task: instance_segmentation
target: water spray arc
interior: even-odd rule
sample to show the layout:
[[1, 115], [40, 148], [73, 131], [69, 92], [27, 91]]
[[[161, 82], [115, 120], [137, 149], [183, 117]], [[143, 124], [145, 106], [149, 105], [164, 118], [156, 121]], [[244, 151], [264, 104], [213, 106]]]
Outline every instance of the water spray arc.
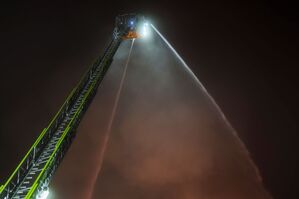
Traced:
[[119, 86], [116, 95], [112, 110], [107, 127], [107, 129], [105, 135], [102, 149], [100, 153], [100, 160], [97, 171], [96, 172], [95, 178], [93, 180], [90, 195], [86, 198], [92, 198], [92, 197], [94, 190], [95, 184], [101, 170], [105, 154], [109, 141], [110, 136], [114, 120], [118, 107], [119, 102], [123, 88], [125, 81], [126, 76], [129, 63], [135, 39], [133, 39], [131, 43], [131, 44], [128, 56], [123, 72]]
[[[230, 128], [232, 128], [225, 116], [218, 105], [202, 84], [197, 77], [186, 63], [183, 59], [177, 52], [173, 47], [166, 39], [158, 30], [152, 23], [151, 26], [154, 30], [166, 44], [169, 48], [180, 61], [183, 64], [184, 68], [186, 71], [192, 78], [196, 83], [196, 85], [200, 87], [200, 89], [202, 89], [209, 100], [213, 103], [214, 107], [216, 107], [217, 111], [218, 112], [220, 113], [222, 118], [227, 124]], [[233, 132], [235, 133], [234, 129]]]
[[[180, 61], [183, 65], [186, 71], [192, 78], [196, 83], [196, 84], [203, 92], [207, 98], [210, 103], [212, 103], [212, 108], [213, 106], [220, 117], [220, 118], [226, 125], [226, 126], [234, 136], [238, 142], [241, 146], [246, 156], [250, 157], [250, 155], [242, 140], [240, 138], [235, 130], [227, 119], [223, 112], [212, 96], [209, 93], [190, 68], [183, 59], [177, 52], [173, 47], [167, 40], [158, 30], [152, 23], [151, 25], [152, 29], [155, 31], [166, 44], [169, 48]], [[260, 181], [262, 181], [262, 179], [258, 169], [251, 158], [249, 160], [251, 165], [254, 170]]]

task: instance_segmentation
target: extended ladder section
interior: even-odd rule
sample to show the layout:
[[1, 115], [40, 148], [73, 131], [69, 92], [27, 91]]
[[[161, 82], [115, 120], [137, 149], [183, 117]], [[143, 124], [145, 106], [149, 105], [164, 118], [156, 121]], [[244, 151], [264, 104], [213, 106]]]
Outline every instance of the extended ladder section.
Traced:
[[26, 198], [39, 198], [43, 191], [47, 189], [49, 183], [52, 176], [70, 145], [75, 134], [75, 131], [84, 113], [95, 94], [99, 85], [103, 79], [104, 75], [111, 64], [114, 55], [122, 40], [119, 35], [118, 31], [114, 31], [113, 38], [103, 56], [94, 63], [83, 77], [76, 88], [71, 93], [59, 111], [50, 123], [48, 127], [43, 130], [41, 134], [6, 183], [0, 187], [0, 199], [6, 199], [11, 198], [15, 199]]
[[5, 184], [0, 186], [0, 199], [18, 199], [43, 198], [43, 193], [47, 190], [51, 179], [58, 166], [72, 142], [75, 135], [75, 131], [84, 113], [88, 107], [96, 92], [98, 87], [112, 62], [114, 55], [123, 39], [131, 39], [136, 38], [128, 36], [129, 33], [136, 32], [138, 23], [143, 19], [141, 16], [133, 14], [128, 14], [126, 15], [121, 15], [116, 18], [116, 26], [113, 32], [113, 37], [103, 56], [97, 59], [95, 63], [88, 70], [79, 83], [70, 94], [58, 112], [47, 128], [45, 128]]

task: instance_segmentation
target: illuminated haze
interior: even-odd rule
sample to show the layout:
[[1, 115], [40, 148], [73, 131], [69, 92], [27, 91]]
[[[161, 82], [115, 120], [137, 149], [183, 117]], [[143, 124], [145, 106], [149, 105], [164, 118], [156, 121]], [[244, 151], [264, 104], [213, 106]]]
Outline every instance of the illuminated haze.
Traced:
[[[117, 199], [121, 198], [190, 199], [197, 198], [218, 199], [265, 199], [270, 197], [263, 187], [261, 179], [246, 150], [224, 118], [208, 95], [186, 71], [181, 62], [157, 34], [152, 34], [152, 38], [136, 40], [133, 48], [123, 89], [112, 127], [107, 149], [104, 157], [100, 156], [104, 143], [108, 123], [124, 66], [129, 53], [130, 41], [123, 42], [116, 54], [113, 62], [96, 96], [79, 128], [77, 137], [57, 173], [52, 184], [53, 198], [87, 198], [92, 191], [95, 176], [97, 176], [93, 198]], [[99, 163], [104, 158], [103, 165]], [[97, 171], [101, 168], [99, 175]]]

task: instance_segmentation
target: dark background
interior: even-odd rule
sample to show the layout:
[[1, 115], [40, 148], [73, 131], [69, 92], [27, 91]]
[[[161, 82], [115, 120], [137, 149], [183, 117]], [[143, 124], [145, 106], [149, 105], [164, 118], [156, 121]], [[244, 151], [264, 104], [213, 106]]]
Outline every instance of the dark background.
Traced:
[[104, 50], [114, 25], [114, 18], [118, 13], [139, 12], [145, 14], [152, 21], [174, 46], [215, 99], [246, 145], [262, 174], [266, 188], [270, 191], [274, 198], [298, 198], [297, 182], [299, 177], [298, 169], [299, 163], [297, 152], [299, 111], [297, 90], [299, 81], [297, 77], [298, 57], [298, 26], [295, 5], [284, 1], [270, 2], [252, 1], [248, 2], [230, 1], [221, 2], [213, 1], [190, 2], [186, 1], [121, 1], [86, 1], [82, 2], [64, 1], [28, 1], [19, 3], [1, 4], [0, 9], [0, 50], [1, 56], [0, 89], [1, 93], [0, 104], [0, 185], [4, 182], [41, 131], [48, 123], [89, 64]]

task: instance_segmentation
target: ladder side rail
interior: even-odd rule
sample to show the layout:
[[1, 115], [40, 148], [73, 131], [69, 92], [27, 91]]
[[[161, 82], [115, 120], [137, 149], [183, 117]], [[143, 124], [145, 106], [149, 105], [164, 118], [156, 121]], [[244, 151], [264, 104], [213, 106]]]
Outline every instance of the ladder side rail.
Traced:
[[67, 98], [67, 99], [64, 103], [47, 128], [44, 129], [30, 149], [9, 178], [4, 185], [1, 185], [0, 190], [0, 198], [9, 198], [22, 180], [26, 175], [28, 171], [32, 166], [39, 156], [45, 146], [49, 141], [53, 135], [56, 131], [60, 123], [62, 122], [70, 108], [74, 104], [80, 93], [84, 87], [89, 81], [91, 75], [100, 64], [103, 60], [111, 46], [112, 46], [116, 39], [113, 39], [109, 45], [103, 57], [97, 59], [95, 63], [90, 67], [79, 83], [77, 87], [75, 87]]
[[52, 176], [62, 159], [65, 153], [69, 147], [74, 136], [75, 136], [75, 132], [76, 128], [79, 124], [81, 118], [88, 107], [93, 98], [95, 94], [97, 89], [97, 85], [103, 80], [104, 76], [105, 75], [101, 73], [106, 73], [107, 69], [111, 63], [112, 58], [114, 54], [119, 46], [121, 41], [119, 40], [115, 42], [113, 46], [113, 42], [110, 48], [111, 50], [106, 53], [102, 61], [99, 66], [100, 71], [96, 75], [95, 79], [92, 83], [81, 104], [75, 115], [64, 131], [64, 134], [56, 146], [57, 150], [53, 152], [51, 157], [37, 179], [32, 187], [34, 191], [29, 192], [26, 198], [30, 198], [34, 197], [47, 186]]

